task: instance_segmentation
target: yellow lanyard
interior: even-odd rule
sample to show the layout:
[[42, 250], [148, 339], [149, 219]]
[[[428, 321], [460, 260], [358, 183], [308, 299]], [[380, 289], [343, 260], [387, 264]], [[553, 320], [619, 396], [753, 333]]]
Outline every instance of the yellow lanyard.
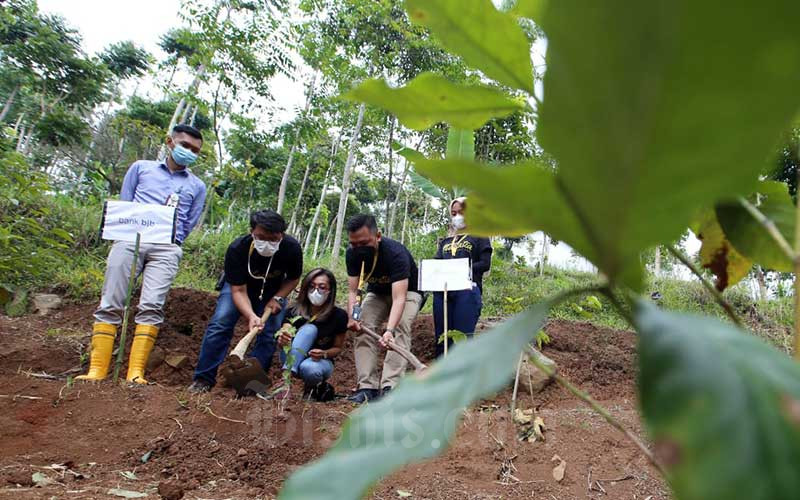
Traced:
[[361, 290], [372, 275], [376, 267], [378, 258], [378, 249], [375, 249], [375, 252], [372, 267], [368, 275], [364, 277], [365, 264], [363, 261], [362, 263], [360, 276], [358, 288]]
[[460, 240], [458, 240], [458, 235], [454, 235], [453, 239], [451, 242], [451, 253], [452, 257], [455, 257], [458, 250], [458, 246], [467, 236], [467, 234], [464, 234]]
[[357, 303], [360, 307], [361, 302], [365, 293], [365, 287], [367, 282], [370, 278], [375, 270], [377, 264], [378, 256], [378, 250], [376, 247], [372, 267], [369, 273], [365, 278], [364, 274], [365, 268], [365, 264], [363, 261], [362, 263], [358, 287], [357, 292]]

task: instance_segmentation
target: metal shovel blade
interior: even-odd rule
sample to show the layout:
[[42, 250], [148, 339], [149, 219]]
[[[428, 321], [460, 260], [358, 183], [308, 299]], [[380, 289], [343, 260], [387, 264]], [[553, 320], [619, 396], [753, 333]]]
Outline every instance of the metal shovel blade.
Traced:
[[268, 389], [269, 383], [269, 379], [260, 362], [255, 357], [250, 357], [243, 360], [237, 357], [233, 356], [226, 361], [221, 370], [221, 376], [223, 380], [223, 385], [234, 388], [238, 396], [251, 396]]

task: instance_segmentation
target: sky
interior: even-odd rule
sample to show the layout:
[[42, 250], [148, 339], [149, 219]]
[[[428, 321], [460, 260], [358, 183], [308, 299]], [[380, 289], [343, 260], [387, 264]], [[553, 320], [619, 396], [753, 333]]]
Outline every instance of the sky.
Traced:
[[[182, 0], [37, 0], [41, 12], [61, 15], [71, 27], [78, 29], [83, 38], [83, 49], [89, 54], [96, 54], [112, 43], [129, 40], [154, 55], [157, 60], [163, 60], [167, 56], [158, 46], [158, 42], [162, 35], [174, 28], [185, 27], [185, 23], [179, 16]], [[280, 109], [274, 117], [280, 122], [292, 120], [296, 109], [301, 108], [304, 102], [303, 85], [297, 85], [286, 76], [281, 75], [273, 78], [271, 83], [273, 94], [280, 96]], [[153, 80], [140, 80], [136, 93], [160, 98], [163, 93], [155, 87]], [[189, 83], [191, 75], [178, 73], [175, 82]], [[129, 82], [123, 91], [128, 93], [132, 92], [137, 83]]]

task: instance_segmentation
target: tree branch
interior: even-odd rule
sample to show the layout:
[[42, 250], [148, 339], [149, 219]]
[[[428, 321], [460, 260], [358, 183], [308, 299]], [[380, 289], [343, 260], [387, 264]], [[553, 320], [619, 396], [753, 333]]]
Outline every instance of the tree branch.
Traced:
[[531, 352], [533, 349], [529, 344], [526, 348], [529, 361], [538, 369], [555, 380], [559, 384], [588, 405], [596, 412], [602, 416], [610, 425], [624, 434], [647, 458], [656, 469], [661, 473], [663, 477], [667, 477], [666, 471], [663, 466], [657, 459], [650, 449], [632, 432], [624, 427], [607, 409], [602, 406], [589, 395], [555, 372], [547, 366], [540, 362], [535, 353]]
[[705, 278], [697, 267], [690, 261], [688, 257], [672, 245], [667, 246], [670, 253], [684, 264], [694, 274], [713, 297], [720, 307], [723, 308], [731, 320], [738, 326], [743, 328], [743, 324], [736, 314], [732, 307], [724, 298], [721, 293], [710, 281]]
[[750, 214], [754, 218], [759, 222], [773, 239], [788, 258], [794, 262], [796, 259], [796, 253], [789, 244], [780, 232], [772, 220], [767, 217], [750, 202], [743, 198], [739, 198], [739, 202]]

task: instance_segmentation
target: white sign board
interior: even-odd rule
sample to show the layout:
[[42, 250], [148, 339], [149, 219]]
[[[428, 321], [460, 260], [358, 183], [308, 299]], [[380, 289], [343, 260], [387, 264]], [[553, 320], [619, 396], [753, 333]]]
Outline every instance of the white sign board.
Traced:
[[425, 259], [420, 262], [419, 271], [419, 289], [423, 291], [444, 291], [445, 287], [450, 291], [464, 290], [471, 289], [472, 283], [470, 260], [467, 258], [461, 258], [457, 259]]
[[121, 241], [135, 241], [137, 233], [141, 234], [141, 243], [174, 243], [175, 236], [176, 208], [162, 205], [150, 204], [122, 201], [107, 201], [104, 205], [103, 218], [101, 228], [101, 238], [106, 240]]

